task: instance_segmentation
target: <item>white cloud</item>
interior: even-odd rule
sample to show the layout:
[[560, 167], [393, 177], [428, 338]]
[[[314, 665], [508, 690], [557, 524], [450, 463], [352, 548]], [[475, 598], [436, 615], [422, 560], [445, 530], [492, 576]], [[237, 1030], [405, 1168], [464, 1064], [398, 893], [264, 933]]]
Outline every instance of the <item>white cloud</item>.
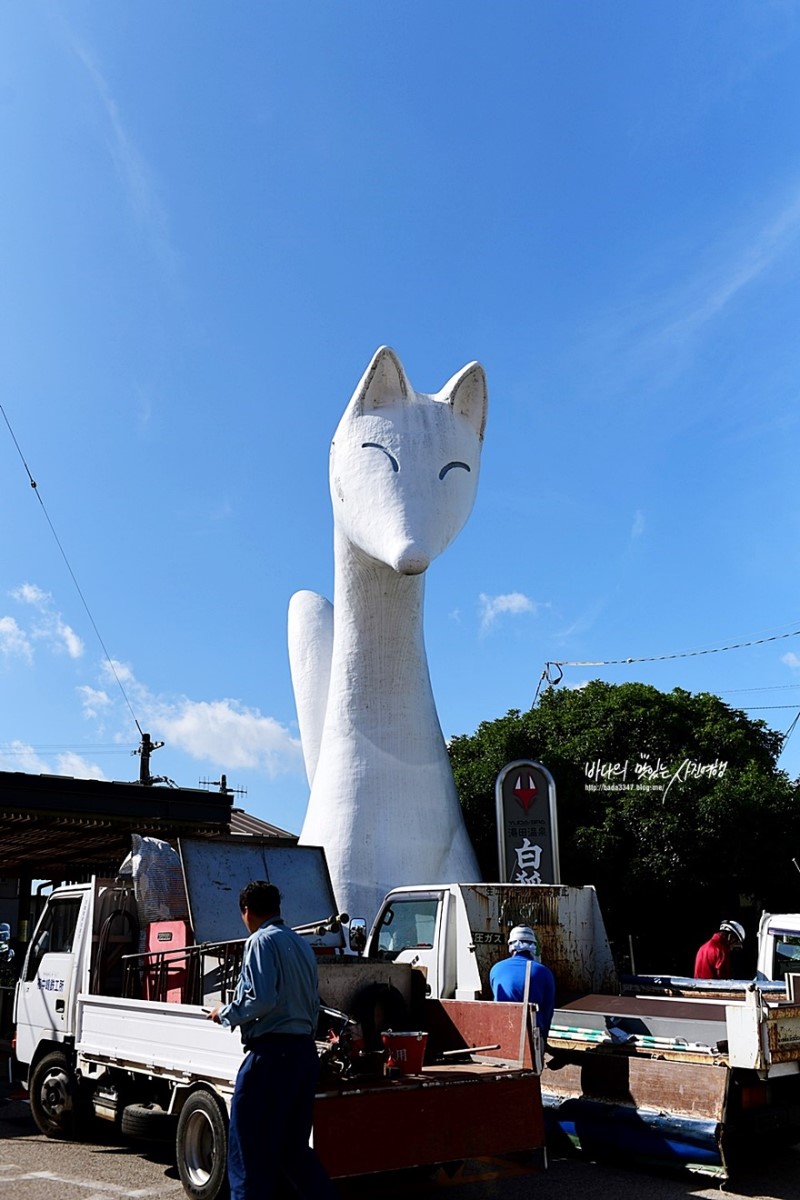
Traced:
[[198, 701], [184, 699], [169, 709], [162, 708], [159, 721], [159, 736], [197, 759], [212, 762], [221, 767], [257, 769], [273, 777], [298, 764], [301, 756], [299, 739], [292, 737], [288, 730], [276, 720], [234, 700]]
[[54, 631], [58, 638], [60, 638], [70, 657], [74, 659], [80, 658], [83, 654], [84, 650], [84, 645], [81, 639], [68, 624], [57, 618], [55, 622]]
[[30, 774], [52, 774], [82, 778], [106, 779], [103, 771], [97, 764], [90, 762], [75, 752], [65, 752], [56, 756], [55, 767], [51, 758], [45, 760], [38, 755], [34, 747], [16, 739], [0, 750], [0, 770]]
[[591, 631], [608, 604], [608, 597], [600, 596], [593, 601], [586, 610], [573, 619], [568, 626], [557, 632], [557, 638], [562, 642], [568, 640], [576, 635], [581, 635]]
[[0, 749], [0, 769], [4, 770], [34, 774], [53, 773], [52, 763], [47, 762], [39, 757], [31, 746], [19, 740], [12, 740], [4, 749]]
[[66, 752], [57, 756], [58, 769], [56, 773], [62, 775], [68, 775], [78, 778], [89, 778], [103, 780], [107, 778], [103, 770], [96, 764], [90, 762], [75, 752]]
[[66, 623], [55, 607], [51, 594], [44, 591], [35, 584], [26, 582], [11, 592], [11, 596], [19, 602], [34, 609], [38, 615], [26, 637], [43, 643], [56, 653], [66, 651], [70, 658], [75, 659], [82, 657], [84, 650], [84, 643], [70, 625]]
[[78, 686], [77, 691], [81, 698], [84, 715], [87, 719], [100, 719], [109, 709], [112, 702], [107, 692], [103, 690], [94, 688], [88, 685]]
[[154, 737], [202, 762], [209, 763], [224, 769], [253, 769], [273, 778], [285, 772], [303, 771], [300, 741], [279, 721], [235, 699], [195, 700], [188, 697], [159, 697], [138, 680], [129, 665], [114, 660], [112, 665], [104, 661], [101, 669], [104, 682], [115, 685], [109, 692], [88, 687], [80, 688], [85, 714], [103, 722], [107, 720], [119, 684], [141, 724]]
[[587, 340], [586, 348], [591, 360], [581, 364], [582, 371], [595, 370], [596, 389], [637, 395], [637, 381], [646, 376], [650, 393], [655, 372], [663, 386], [685, 369], [699, 341], [719, 318], [795, 251], [800, 238], [800, 186], [795, 185], [777, 198], [769, 195], [738, 220], [703, 240], [676, 244], [667, 249], [672, 278], [664, 283], [663, 260], [667, 247], [650, 267], [652, 278], [643, 277], [616, 309], [608, 309]]
[[151, 423], [153, 412], [153, 406], [152, 397], [145, 393], [143, 389], [139, 388], [137, 394], [137, 401], [136, 414], [138, 426], [141, 432], [145, 431]]
[[52, 597], [34, 584], [25, 583], [11, 592], [12, 597], [23, 603], [34, 606], [43, 611], [52, 603]]
[[788, 652], [782, 656], [781, 661], [792, 669], [800, 668], [800, 657], [793, 652]]
[[740, 245], [695, 279], [692, 289], [684, 298], [684, 311], [665, 327], [663, 334], [668, 339], [691, 335], [714, 318], [745, 288], [770, 269], [800, 233], [800, 191], [789, 199], [777, 214], [757, 226], [740, 232]]
[[637, 510], [635, 514], [630, 536], [633, 541], [638, 540], [643, 535], [645, 528], [645, 519], [644, 514], [641, 510]]
[[32, 649], [27, 635], [19, 626], [13, 617], [5, 616], [0, 619], [0, 653], [9, 658], [16, 657], [23, 658], [28, 661], [32, 661]]
[[110, 682], [126, 684], [125, 683], [137, 684], [132, 670], [129, 665], [117, 660], [113, 659], [103, 661], [101, 668], [104, 677]]
[[109, 143], [110, 152], [127, 200], [136, 219], [146, 234], [154, 252], [168, 275], [173, 276], [176, 257], [170, 238], [166, 211], [161, 201], [151, 168], [129, 135], [118, 106], [105, 77], [87, 48], [73, 39], [72, 44], [75, 53], [89, 75], [107, 120], [111, 135]]
[[500, 616], [507, 615], [518, 615], [528, 613], [536, 613], [539, 605], [519, 591], [495, 596], [491, 596], [482, 593], [478, 596], [481, 614], [481, 631], [487, 632]]

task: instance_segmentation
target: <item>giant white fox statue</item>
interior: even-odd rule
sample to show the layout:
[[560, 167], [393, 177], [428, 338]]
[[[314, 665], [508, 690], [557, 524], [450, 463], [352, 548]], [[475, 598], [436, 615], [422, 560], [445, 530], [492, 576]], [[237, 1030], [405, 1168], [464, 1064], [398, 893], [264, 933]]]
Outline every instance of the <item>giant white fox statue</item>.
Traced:
[[337, 902], [348, 913], [372, 918], [385, 892], [398, 885], [442, 881], [477, 881], [480, 876], [464, 823], [432, 693], [423, 637], [424, 571], [464, 526], [474, 502], [487, 409], [486, 377], [478, 362], [467, 365], [435, 396], [414, 392], [395, 353], [385, 346], [376, 352], [341, 419], [330, 449], [330, 485], [334, 517], [334, 605], [312, 591], [296, 592], [289, 606], [289, 656], [306, 770], [311, 790], [300, 842], [325, 847]]

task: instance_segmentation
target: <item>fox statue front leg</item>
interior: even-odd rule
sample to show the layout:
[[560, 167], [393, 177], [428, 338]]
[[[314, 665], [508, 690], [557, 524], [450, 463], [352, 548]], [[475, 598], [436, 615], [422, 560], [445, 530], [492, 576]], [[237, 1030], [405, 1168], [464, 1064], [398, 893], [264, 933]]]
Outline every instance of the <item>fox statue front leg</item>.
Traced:
[[318, 759], [328, 699], [333, 639], [333, 607], [327, 599], [311, 591], [302, 591], [295, 594], [290, 601], [288, 621], [288, 644], [291, 675], [307, 778], [312, 787]]

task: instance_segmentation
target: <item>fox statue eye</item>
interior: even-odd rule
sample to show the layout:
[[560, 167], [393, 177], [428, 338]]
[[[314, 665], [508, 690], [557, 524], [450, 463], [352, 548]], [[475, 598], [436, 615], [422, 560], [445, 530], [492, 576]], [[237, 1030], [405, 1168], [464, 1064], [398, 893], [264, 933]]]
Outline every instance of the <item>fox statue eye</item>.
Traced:
[[439, 473], [439, 479], [443, 480], [447, 473], [454, 468], [461, 468], [469, 472], [471, 471], [470, 466], [466, 463], [459, 461], [453, 461], [444, 466]]
[[383, 446], [378, 443], [367, 442], [362, 444], [362, 448], [374, 448], [380, 450], [386, 455], [390, 462], [394, 472], [399, 472], [399, 465], [395, 457]]

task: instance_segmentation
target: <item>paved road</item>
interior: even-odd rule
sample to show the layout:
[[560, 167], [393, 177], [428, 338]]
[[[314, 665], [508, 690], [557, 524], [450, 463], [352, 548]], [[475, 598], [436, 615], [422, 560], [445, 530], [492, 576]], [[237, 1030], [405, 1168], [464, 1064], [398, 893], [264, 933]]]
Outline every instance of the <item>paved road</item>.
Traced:
[[[723, 1195], [736, 1200], [800, 1200], [800, 1146], [772, 1156], [765, 1165], [726, 1185], [692, 1176], [669, 1177], [611, 1168], [572, 1159], [557, 1159], [546, 1173], [534, 1173], [510, 1161], [471, 1161], [452, 1179], [440, 1172], [431, 1180], [406, 1177], [365, 1181], [341, 1187], [342, 1200], [553, 1200], [717, 1200]], [[183, 1200], [183, 1192], [169, 1150], [156, 1156], [112, 1140], [81, 1145], [48, 1140], [37, 1133], [26, 1104], [7, 1096], [4, 1089], [0, 1091], [0, 1200]]]

